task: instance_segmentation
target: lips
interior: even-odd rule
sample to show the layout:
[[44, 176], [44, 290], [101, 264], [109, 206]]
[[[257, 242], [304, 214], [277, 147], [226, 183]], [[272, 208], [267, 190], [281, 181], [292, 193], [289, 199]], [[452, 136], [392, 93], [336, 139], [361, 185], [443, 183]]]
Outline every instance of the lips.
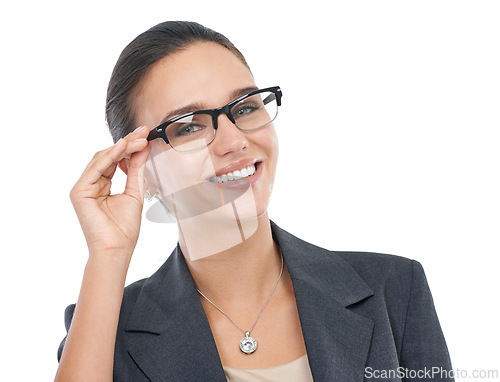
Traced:
[[228, 164], [230, 165], [225, 166], [220, 169], [211, 177], [206, 180], [213, 183], [229, 183], [233, 182], [250, 177], [255, 174], [258, 170], [261, 163], [255, 159], [244, 159], [239, 161]]
[[223, 183], [230, 182], [234, 180], [239, 180], [255, 174], [256, 169], [255, 168], [255, 164], [246, 167], [244, 167], [240, 170], [235, 170], [231, 172], [229, 172], [220, 176], [214, 176], [208, 179], [210, 182], [217, 183]]

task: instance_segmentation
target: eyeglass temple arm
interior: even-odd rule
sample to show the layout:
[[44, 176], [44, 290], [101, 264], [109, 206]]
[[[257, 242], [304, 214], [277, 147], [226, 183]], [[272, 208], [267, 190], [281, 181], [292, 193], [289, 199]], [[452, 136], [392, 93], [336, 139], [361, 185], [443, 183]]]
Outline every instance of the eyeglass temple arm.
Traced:
[[159, 138], [156, 128], [154, 129], [152, 129], [149, 134], [147, 138], [147, 141], [151, 141], [155, 139]]
[[266, 105], [271, 102], [275, 100], [276, 99], [277, 99], [276, 95], [273, 93], [270, 94], [270, 95], [266, 97], [263, 101], [263, 104]]
[[273, 89], [273, 95], [275, 98], [277, 102], [278, 106], [281, 106], [281, 102], [282, 94], [281, 88], [279, 86], [274, 88]]

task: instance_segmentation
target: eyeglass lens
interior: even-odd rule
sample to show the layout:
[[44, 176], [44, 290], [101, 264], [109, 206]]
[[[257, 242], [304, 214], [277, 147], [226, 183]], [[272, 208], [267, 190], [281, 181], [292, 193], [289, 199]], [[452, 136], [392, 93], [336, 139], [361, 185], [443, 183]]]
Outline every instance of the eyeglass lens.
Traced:
[[[174, 149], [178, 151], [189, 151], [197, 149], [207, 145], [215, 138], [215, 130], [212, 115], [208, 113], [197, 113], [195, 114], [190, 114], [168, 125], [166, 129], [166, 133], [168, 140]], [[255, 130], [268, 124], [276, 118], [278, 110], [278, 106], [276, 96], [273, 92], [263, 92], [245, 98], [233, 106], [230, 111], [237, 127], [242, 130]]]

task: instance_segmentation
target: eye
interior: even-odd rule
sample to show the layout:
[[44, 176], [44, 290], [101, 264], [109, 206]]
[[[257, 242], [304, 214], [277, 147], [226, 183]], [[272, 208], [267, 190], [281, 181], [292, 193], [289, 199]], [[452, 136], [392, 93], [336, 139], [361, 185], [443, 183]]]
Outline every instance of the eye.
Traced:
[[259, 106], [258, 106], [254, 104], [244, 104], [240, 105], [237, 105], [234, 110], [232, 115], [236, 118], [240, 118], [248, 115], [254, 112], [259, 109]]
[[198, 124], [190, 123], [192, 124], [183, 124], [179, 126], [177, 126], [175, 134], [177, 136], [183, 136], [193, 134], [200, 131], [205, 129], [207, 127], [206, 126]]

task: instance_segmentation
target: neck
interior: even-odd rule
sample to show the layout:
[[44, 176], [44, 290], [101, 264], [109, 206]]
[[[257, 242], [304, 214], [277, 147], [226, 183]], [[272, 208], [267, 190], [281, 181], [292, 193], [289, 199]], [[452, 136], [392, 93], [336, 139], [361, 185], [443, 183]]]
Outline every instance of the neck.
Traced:
[[[192, 256], [193, 247], [181, 230], [180, 246], [185, 256], [188, 266], [197, 288], [213, 301], [220, 304], [238, 306], [242, 305], [249, 306], [260, 306], [269, 293], [278, 278], [281, 266], [281, 262], [279, 249], [272, 239], [272, 234], [267, 212], [253, 222], [252, 235], [235, 245], [229, 245], [232, 240], [226, 243], [229, 248], [207, 256], [197, 257]], [[215, 231], [214, 224], [205, 226], [206, 231], [204, 237], [211, 237], [212, 241], [216, 241], [223, 249], [224, 234]], [[239, 231], [245, 231], [245, 223], [241, 223]], [[231, 239], [233, 235], [227, 234]]]

